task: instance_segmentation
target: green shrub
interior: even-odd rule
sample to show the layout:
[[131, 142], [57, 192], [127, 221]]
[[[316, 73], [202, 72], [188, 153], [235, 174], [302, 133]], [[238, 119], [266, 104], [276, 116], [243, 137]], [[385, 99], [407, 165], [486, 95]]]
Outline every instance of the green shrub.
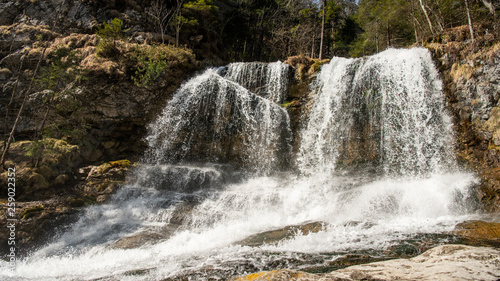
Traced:
[[103, 57], [115, 57], [120, 53], [116, 45], [116, 40], [122, 39], [125, 37], [124, 34], [127, 30], [123, 30], [123, 21], [115, 17], [109, 24], [104, 22], [102, 27], [98, 29], [96, 33], [100, 38], [100, 40], [96, 49], [96, 55]]
[[154, 45], [148, 48], [142, 48], [136, 47], [132, 55], [132, 59], [137, 61], [137, 69], [132, 77], [132, 79], [137, 86], [145, 87], [151, 84], [160, 76], [167, 66], [167, 55], [165, 51], [164, 53], [164, 48], [155, 46]]
[[44, 210], [44, 209], [43, 205], [39, 204], [39, 205], [29, 208], [25, 209], [21, 214], [21, 218], [24, 220], [28, 219], [35, 216], [39, 213]]

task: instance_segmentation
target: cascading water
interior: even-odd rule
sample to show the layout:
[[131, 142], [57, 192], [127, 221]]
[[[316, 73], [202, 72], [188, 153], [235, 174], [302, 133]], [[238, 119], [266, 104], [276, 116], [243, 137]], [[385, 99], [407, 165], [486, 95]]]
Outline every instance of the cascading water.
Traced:
[[235, 63], [229, 64], [225, 78], [238, 83], [252, 92], [258, 95], [268, 99], [276, 103], [280, 104], [284, 102], [288, 89], [290, 70], [290, 66], [279, 61], [272, 63]]
[[290, 141], [291, 135], [288, 116], [285, 110], [265, 99], [251, 93], [239, 85], [221, 77], [212, 70], [208, 71], [184, 84], [167, 106], [160, 117], [150, 127], [150, 134], [147, 139], [150, 147], [147, 161], [155, 163], [169, 163], [177, 161], [220, 162], [238, 164], [251, 169], [256, 169], [260, 172], [268, 172], [279, 167], [286, 168], [290, 155]]
[[[122, 187], [110, 202], [87, 208], [74, 227], [55, 241], [18, 263], [16, 273], [8, 271], [3, 261], [0, 276], [23, 280], [176, 280], [183, 279], [196, 280], [221, 279], [250, 272], [280, 268], [300, 269], [325, 266], [340, 256], [357, 251], [382, 251], [407, 239], [414, 239], [420, 234], [440, 233], [451, 230], [458, 221], [471, 217], [468, 197], [469, 187], [476, 180], [472, 174], [459, 172], [451, 155], [452, 135], [436, 71], [428, 53], [422, 49], [390, 50], [369, 58], [352, 60], [335, 58], [323, 68], [317, 79], [311, 109], [301, 134], [299, 162], [300, 175], [282, 170], [288, 165], [290, 141], [289, 120], [284, 110], [210, 70], [183, 85], [158, 119], [151, 125], [146, 163], [136, 170], [135, 182]], [[277, 240], [265, 235], [266, 231], [277, 230], [281, 233], [293, 226], [297, 229]], [[313, 234], [298, 225], [307, 224], [317, 227]], [[361, 174], [346, 172], [366, 167]]]
[[315, 84], [316, 97], [313, 103], [306, 129], [302, 132], [300, 156], [299, 160], [302, 171], [310, 173], [322, 168], [324, 172], [335, 170], [340, 166], [348, 166], [352, 163], [367, 162], [379, 168], [387, 175], [423, 175], [427, 173], [450, 170], [454, 166], [453, 153], [453, 139], [450, 119], [446, 113], [441, 82], [428, 52], [424, 48], [411, 50], [388, 50], [382, 54], [363, 59], [355, 59], [333, 58], [331, 62], [323, 68]]

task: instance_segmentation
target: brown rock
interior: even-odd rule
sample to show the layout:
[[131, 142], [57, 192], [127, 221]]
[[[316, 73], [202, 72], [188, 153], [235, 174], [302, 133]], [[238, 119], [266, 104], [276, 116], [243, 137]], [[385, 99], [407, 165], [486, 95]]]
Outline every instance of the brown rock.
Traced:
[[316, 233], [326, 229], [325, 223], [321, 222], [312, 222], [301, 225], [288, 226], [283, 228], [264, 232], [253, 235], [237, 243], [237, 244], [251, 246], [255, 247], [260, 245], [267, 244], [276, 243], [282, 240], [293, 237], [299, 232], [305, 235], [312, 233]]
[[455, 228], [454, 233], [458, 235], [466, 237], [466, 238], [490, 240], [496, 240], [500, 242], [500, 223], [493, 222], [489, 222], [473, 220], [474, 221], [468, 221], [458, 224]]
[[444, 245], [433, 248], [418, 256], [410, 259], [399, 259], [353, 266], [339, 270], [326, 274], [311, 274], [303, 272], [284, 270], [280, 270], [256, 273], [242, 277], [230, 279], [232, 281], [311, 281], [317, 280], [320, 281], [375, 280], [498, 280], [500, 273], [498, 269], [500, 265], [500, 250], [494, 248], [480, 247], [475, 247], [460, 245]]

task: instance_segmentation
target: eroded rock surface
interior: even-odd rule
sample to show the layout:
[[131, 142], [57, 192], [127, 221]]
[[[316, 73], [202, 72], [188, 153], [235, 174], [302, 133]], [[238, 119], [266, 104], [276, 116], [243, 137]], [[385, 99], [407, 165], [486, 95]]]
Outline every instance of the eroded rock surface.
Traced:
[[436, 247], [416, 257], [409, 259], [399, 259], [354, 266], [339, 270], [326, 274], [312, 274], [301, 272], [286, 270], [279, 270], [267, 272], [256, 273], [243, 277], [230, 279], [233, 281], [245, 281], [249, 280], [256, 281], [266, 280], [271, 281], [286, 281], [290, 280], [299, 281], [320, 281], [377, 280], [498, 280], [500, 277], [500, 250], [494, 248], [480, 247], [475, 247], [460, 245], [446, 245]]

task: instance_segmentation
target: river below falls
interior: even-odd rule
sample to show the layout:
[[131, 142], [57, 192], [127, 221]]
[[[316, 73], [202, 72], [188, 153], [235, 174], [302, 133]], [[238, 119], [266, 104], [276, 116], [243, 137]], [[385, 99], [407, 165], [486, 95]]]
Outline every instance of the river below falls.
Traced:
[[[423, 178], [375, 178], [347, 175], [325, 176], [320, 175], [299, 177], [291, 173], [282, 173], [277, 176], [235, 176], [216, 166], [183, 166], [167, 165], [162, 167], [163, 175], [171, 173], [168, 179], [179, 187], [175, 192], [172, 188], [158, 189], [152, 180], [149, 186], [140, 178], [133, 184], [122, 187], [109, 203], [87, 208], [73, 227], [49, 244], [18, 263], [16, 275], [3, 270], [0, 276], [8, 276], [13, 280], [218, 280], [253, 272], [282, 268], [322, 272], [342, 267], [350, 256], [351, 264], [388, 258], [413, 256], [430, 247], [445, 243], [456, 243], [458, 238], [448, 234], [457, 223], [474, 217], [474, 201], [468, 195], [470, 185], [475, 182], [474, 175], [467, 173], [436, 174]], [[197, 178], [212, 183], [200, 190], [193, 190], [189, 182]], [[159, 167], [146, 165], [138, 169], [137, 173], [151, 173]], [[300, 226], [315, 223], [314, 232]], [[166, 179], [155, 174], [157, 181], [165, 185]], [[134, 244], [134, 238], [140, 238], [142, 243]]]

